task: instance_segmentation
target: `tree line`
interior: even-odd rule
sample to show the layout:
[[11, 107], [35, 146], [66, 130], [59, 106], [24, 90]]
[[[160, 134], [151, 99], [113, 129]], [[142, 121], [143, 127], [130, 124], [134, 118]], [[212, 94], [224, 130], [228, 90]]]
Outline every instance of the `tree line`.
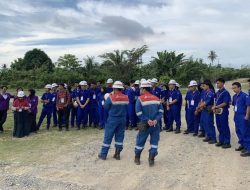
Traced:
[[249, 77], [250, 67], [242, 67], [238, 69], [227, 67], [223, 67], [219, 64], [213, 64], [218, 57], [215, 51], [210, 51], [208, 57], [209, 63], [204, 62], [202, 59], [195, 59], [192, 57], [187, 58], [184, 53], [177, 53], [174, 51], [166, 51], [157, 52], [156, 56], [153, 56], [148, 63], [143, 62], [142, 57], [148, 50], [148, 46], [145, 45], [138, 48], [134, 48], [130, 50], [115, 50], [112, 52], [108, 52], [98, 56], [101, 61], [97, 62], [95, 57], [86, 56], [82, 60], [71, 54], [67, 54], [60, 56], [56, 62], [53, 62], [49, 56], [43, 51], [36, 48], [25, 53], [24, 57], [15, 59], [10, 65], [10, 69], [5, 65], [3, 65], [0, 71], [0, 85], [8, 85], [13, 88], [22, 86], [23, 87], [27, 87], [42, 88], [45, 84], [53, 82], [65, 82], [69, 84], [72, 84], [81, 80], [92, 81], [92, 80], [105, 82], [107, 78], [112, 78], [115, 80], [122, 80], [123, 82], [143, 78], [153, 78], [157, 77], [161, 82], [166, 82], [173, 78], [177, 80], [180, 84], [185, 85], [191, 80], [201, 81], [205, 79], [215, 80], [218, 77], [222, 77], [228, 80], [238, 78]]

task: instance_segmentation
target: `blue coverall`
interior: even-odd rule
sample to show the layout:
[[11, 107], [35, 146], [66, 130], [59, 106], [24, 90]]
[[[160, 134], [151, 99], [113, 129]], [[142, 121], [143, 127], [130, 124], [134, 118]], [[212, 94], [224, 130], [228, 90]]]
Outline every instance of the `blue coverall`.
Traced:
[[[88, 104], [90, 103], [88, 103], [85, 108], [81, 108], [80, 105], [78, 106], [77, 115], [77, 127], [80, 128], [80, 126], [82, 123], [84, 128], [85, 127], [87, 126], [88, 118], [88, 111], [89, 107]], [[86, 103], [87, 99], [90, 99], [90, 95], [89, 90], [80, 90], [77, 96], [78, 97], [81, 104], [84, 105]]]
[[91, 127], [92, 123], [96, 126], [98, 125], [99, 121], [98, 103], [97, 97], [100, 92], [100, 89], [98, 88], [94, 88], [96, 89], [92, 89], [88, 90], [90, 91], [90, 103], [89, 108], [90, 106], [89, 114], [90, 112], [89, 117], [89, 124]]
[[[168, 117], [169, 115], [168, 111], [165, 105], [163, 107], [164, 111], [163, 118], [165, 126], [165, 130], [167, 130], [171, 127], [167, 124], [169, 124], [168, 120], [170, 119]], [[165, 102], [166, 101], [168, 100], [168, 90], [162, 90], [161, 93], [161, 100], [162, 98]]]
[[[74, 127], [77, 116], [77, 113], [78, 107], [74, 107], [74, 104], [71, 108], [71, 114], [70, 119], [71, 127]], [[77, 88], [73, 90], [71, 94], [72, 101], [76, 101], [77, 96], [79, 92], [79, 89]]]
[[150, 120], [157, 120], [157, 124], [155, 126], [149, 127], [146, 129], [139, 131], [137, 135], [136, 142], [135, 151], [135, 155], [138, 156], [140, 155], [144, 148], [144, 146], [149, 135], [150, 135], [150, 141], [151, 147], [149, 151], [150, 156], [156, 156], [158, 153], [158, 145], [160, 138], [160, 127], [159, 122], [161, 119], [163, 115], [164, 110], [159, 98], [155, 96], [150, 93], [146, 93], [139, 97], [139, 98], [136, 102], [136, 113], [142, 122], [147, 122]]
[[212, 111], [210, 113], [207, 109], [208, 106], [212, 107], [214, 104], [214, 97], [215, 95], [213, 91], [211, 90], [207, 90], [209, 91], [204, 91], [203, 96], [201, 97], [203, 102], [205, 103], [206, 107], [202, 110], [201, 115], [201, 121], [200, 119], [201, 124], [204, 128], [205, 133], [207, 137], [211, 140], [216, 140], [216, 135], [214, 123], [214, 115]]
[[[245, 148], [249, 153], [250, 151], [250, 117], [247, 122], [247, 128], [246, 129], [244, 141], [245, 141]], [[250, 106], [250, 96], [248, 96], [247, 102], [247, 106]], [[250, 91], [249, 92], [250, 94]]]
[[123, 147], [123, 143], [125, 131], [126, 124], [127, 106], [129, 102], [128, 97], [120, 92], [119, 93], [111, 94], [107, 99], [105, 102], [104, 107], [108, 112], [108, 117], [107, 122], [105, 127], [104, 138], [103, 144], [100, 153], [101, 158], [106, 158], [114, 135], [115, 137], [115, 148], [120, 152], [122, 151]]
[[223, 88], [216, 93], [215, 105], [217, 106], [223, 103], [224, 103], [228, 104], [223, 108], [222, 114], [216, 114], [216, 122], [217, 128], [219, 132], [219, 142], [223, 144], [230, 144], [230, 137], [231, 139], [229, 124], [228, 118], [229, 114], [229, 106], [231, 101], [231, 97], [228, 91], [224, 88]]
[[234, 110], [235, 112], [234, 117], [236, 133], [238, 137], [239, 141], [237, 142], [245, 148], [247, 148], [246, 138], [250, 138], [246, 136], [247, 129], [247, 122], [245, 119], [245, 117], [247, 109], [247, 103], [248, 95], [245, 93], [241, 91], [238, 95], [236, 93], [233, 97], [232, 102], [233, 107], [234, 105]]
[[129, 102], [127, 112], [127, 120], [126, 125], [128, 128], [129, 124], [131, 127], [136, 127], [136, 123], [135, 110], [135, 91], [131, 88], [130, 87], [124, 90], [124, 94], [128, 96]]
[[53, 97], [51, 93], [49, 92], [47, 92], [42, 95], [41, 100], [47, 100], [50, 102], [45, 104], [43, 104], [43, 108], [37, 125], [37, 129], [39, 129], [45, 117], [47, 116], [47, 129], [49, 129], [50, 128], [51, 118], [53, 107], [53, 105], [52, 101]]
[[168, 113], [169, 113], [169, 122], [168, 126], [170, 127], [174, 126], [173, 125], [174, 120], [176, 123], [176, 129], [179, 130], [181, 126], [181, 122], [180, 107], [180, 103], [181, 95], [179, 91], [175, 89], [173, 90], [169, 90], [168, 94], [168, 98], [169, 102], [176, 100], [177, 100], [177, 102], [171, 105], [170, 104], [170, 109]]
[[104, 108], [105, 101], [104, 98], [104, 94], [101, 92], [100, 91], [97, 97], [98, 103], [99, 122], [99, 126], [101, 129], [105, 128], [105, 125], [107, 120], [106, 115], [107, 117], [106, 112]]
[[201, 95], [199, 91], [197, 90], [193, 92], [192, 91], [188, 91], [186, 95], [185, 99], [187, 103], [186, 108], [186, 112], [187, 130], [188, 132], [198, 134], [199, 127], [200, 121], [200, 113], [197, 114], [199, 115], [195, 115], [196, 108], [197, 108], [199, 103], [201, 99]]
[[57, 115], [56, 102], [57, 92], [53, 92], [52, 95], [52, 101], [53, 105], [52, 110], [53, 122], [54, 126], [57, 126], [58, 122]]

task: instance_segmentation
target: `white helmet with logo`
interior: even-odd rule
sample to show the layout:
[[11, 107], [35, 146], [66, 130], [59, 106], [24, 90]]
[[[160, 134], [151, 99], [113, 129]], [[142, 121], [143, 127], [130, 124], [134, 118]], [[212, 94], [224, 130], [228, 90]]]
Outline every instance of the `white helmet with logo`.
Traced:
[[144, 82], [141, 82], [140, 88], [151, 88], [152, 87], [151, 83], [147, 81], [142, 81]]
[[124, 89], [123, 83], [120, 81], [115, 81], [112, 87], [115, 89]]
[[87, 86], [87, 82], [86, 81], [82, 81], [78, 84], [81, 86]]
[[52, 85], [48, 84], [43, 88], [48, 89], [52, 89]]
[[188, 86], [188, 87], [197, 86], [198, 85], [196, 81], [194, 80], [192, 80], [192, 82], [191, 80]]
[[25, 95], [24, 91], [19, 91], [17, 95], [18, 98], [23, 98]]
[[109, 84], [113, 83], [113, 79], [109, 78], [106, 83]]

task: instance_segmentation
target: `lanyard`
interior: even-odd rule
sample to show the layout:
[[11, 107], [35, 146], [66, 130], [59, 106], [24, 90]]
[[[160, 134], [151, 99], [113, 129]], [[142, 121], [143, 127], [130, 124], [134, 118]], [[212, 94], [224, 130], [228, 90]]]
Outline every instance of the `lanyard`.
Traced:
[[220, 94], [219, 91], [216, 97], [216, 105], [218, 103], [219, 99], [220, 98], [222, 94], [226, 92], [225, 88]]

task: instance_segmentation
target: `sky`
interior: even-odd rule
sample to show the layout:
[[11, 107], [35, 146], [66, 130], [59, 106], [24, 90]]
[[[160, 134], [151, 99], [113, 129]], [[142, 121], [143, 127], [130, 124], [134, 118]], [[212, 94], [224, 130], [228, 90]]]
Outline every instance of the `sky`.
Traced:
[[184, 52], [187, 58], [191, 56], [202, 59], [206, 62], [210, 62], [207, 58], [209, 51], [213, 50], [217, 53], [218, 57], [214, 64], [220, 63], [222, 66], [239, 67], [242, 65], [250, 65], [250, 55], [249, 51], [250, 43], [250, 1], [234, 0], [90, 0], [0, 0], [0, 64], [5, 64], [9, 65], [15, 59], [19, 57], [23, 57], [26, 52], [34, 48], [38, 48], [43, 50], [50, 56], [53, 61], [57, 61], [58, 57], [68, 53], [76, 55], [81, 60], [87, 56], [96, 56], [98, 61], [98, 55], [118, 49], [130, 49], [135, 47], [139, 47], [145, 44], [149, 46], [149, 50], [143, 57], [143, 61], [147, 63], [159, 51], [175, 51], [178, 53]]

